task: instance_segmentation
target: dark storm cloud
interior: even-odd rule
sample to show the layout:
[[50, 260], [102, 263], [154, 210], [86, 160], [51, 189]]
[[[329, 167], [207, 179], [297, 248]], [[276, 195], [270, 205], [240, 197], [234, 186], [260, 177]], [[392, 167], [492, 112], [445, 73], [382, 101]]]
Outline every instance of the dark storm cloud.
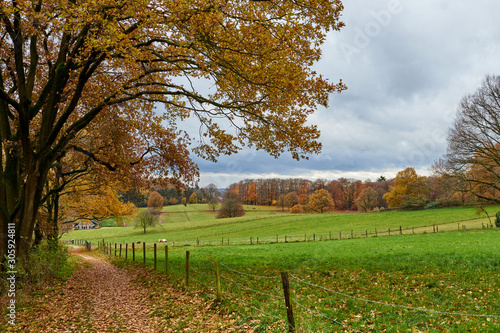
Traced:
[[464, 94], [474, 92], [486, 74], [500, 73], [500, 23], [496, 14], [500, 11], [500, 3], [486, 0], [472, 2], [468, 1], [352, 0], [344, 1], [345, 10], [343, 17], [346, 27], [341, 31], [330, 34], [323, 48], [323, 58], [314, 69], [336, 83], [341, 77], [349, 88], [345, 93], [332, 95], [329, 108], [320, 108], [310, 121], [322, 130], [323, 152], [307, 161], [296, 162], [286, 155], [275, 160], [264, 153], [245, 150], [240, 154], [224, 157], [216, 164], [198, 160], [202, 174], [201, 185], [219, 181], [219, 187], [244, 178], [291, 176], [295, 177], [332, 179], [345, 176], [361, 179], [374, 178], [381, 174], [392, 177], [401, 169], [412, 166], [421, 172], [427, 171], [432, 163], [445, 152], [447, 130], [451, 123], [457, 106]]

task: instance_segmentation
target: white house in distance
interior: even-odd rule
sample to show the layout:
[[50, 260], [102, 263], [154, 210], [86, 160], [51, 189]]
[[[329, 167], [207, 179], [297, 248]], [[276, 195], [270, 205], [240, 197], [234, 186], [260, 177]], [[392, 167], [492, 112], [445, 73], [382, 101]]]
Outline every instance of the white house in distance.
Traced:
[[78, 230], [95, 229], [100, 227], [100, 225], [98, 221], [91, 219], [93, 220], [87, 220], [79, 221], [74, 224], [73, 229]]

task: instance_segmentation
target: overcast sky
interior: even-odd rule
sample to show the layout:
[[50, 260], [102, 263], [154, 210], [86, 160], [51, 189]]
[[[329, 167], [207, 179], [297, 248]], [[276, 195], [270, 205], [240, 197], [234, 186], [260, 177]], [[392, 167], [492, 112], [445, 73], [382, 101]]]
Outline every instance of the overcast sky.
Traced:
[[331, 180], [343, 177], [364, 180], [377, 178], [381, 175], [392, 179], [401, 170], [409, 166], [416, 168], [419, 174], [429, 174], [430, 165], [446, 152], [446, 136], [460, 101], [464, 95], [475, 91], [486, 74], [500, 74], [500, 2], [489, 0], [370, 0], [345, 0], [342, 19], [347, 25], [339, 32], [331, 33], [323, 47], [323, 58], [314, 68], [335, 83], [341, 78], [349, 89], [341, 94], [332, 94], [328, 108], [320, 108], [310, 121], [320, 127], [323, 152], [299, 163], [286, 155], [275, 160], [264, 153], [246, 150], [238, 154], [220, 158], [217, 164], [195, 158], [201, 171], [200, 187], [213, 183], [221, 188], [245, 178], [296, 177], [314, 180], [320, 178]]

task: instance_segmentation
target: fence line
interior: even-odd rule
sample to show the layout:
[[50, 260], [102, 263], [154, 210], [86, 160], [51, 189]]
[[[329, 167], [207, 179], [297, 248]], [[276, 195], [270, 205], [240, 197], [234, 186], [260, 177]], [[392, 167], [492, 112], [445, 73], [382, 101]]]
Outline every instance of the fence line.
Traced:
[[229, 278], [221, 276], [222, 280], [226, 280], [231, 282], [247, 290], [249, 290], [255, 293], [269, 297], [277, 299], [281, 299], [283, 297], [262, 292], [246, 286], [235, 281]]
[[352, 331], [364, 333], [362, 331], [355, 329], [335, 319], [331, 318], [327, 316], [321, 312], [316, 310], [312, 310], [306, 307], [298, 302], [293, 298], [292, 297], [292, 301], [299, 306], [304, 309], [312, 313], [323, 317], [329, 320], [335, 324], [342, 326]]
[[[367, 229], [359, 231], [349, 230], [339, 231], [338, 234], [331, 232], [303, 234], [299, 235], [281, 235], [258, 237], [253, 236], [249, 237], [228, 238], [214, 239], [203, 240], [198, 238], [193, 240], [175, 241], [175, 243], [193, 247], [243, 245], [287, 243], [304, 242], [327, 241], [346, 239], [353, 239], [399, 235], [431, 233], [447, 232], [447, 230], [443, 231], [438, 228], [444, 226], [450, 226], [454, 223], [457, 223], [457, 230], [462, 230], [467, 229], [465, 222], [479, 220], [483, 218], [474, 218], [453, 222], [447, 222], [414, 227], [403, 227], [375, 228], [372, 230]], [[477, 227], [472, 229], [483, 229], [494, 228], [494, 224], [489, 223], [482, 223], [481, 227]], [[69, 241], [63, 241], [66, 243], [71, 242], [84, 241], [80, 240], [73, 240]], [[83, 246], [83, 243], [78, 244]]]
[[[474, 314], [459, 312], [440, 311], [372, 300], [354, 296], [319, 285], [311, 283], [289, 273], [281, 273], [288, 275], [297, 282], [311, 287], [329, 292], [351, 299], [363, 302], [406, 309], [440, 315], [462, 316], [500, 319], [500, 315], [480, 314]], [[281, 306], [277, 307], [283, 307], [283, 296], [266, 293], [234, 280], [227, 276], [220, 275], [219, 278], [227, 283], [224, 284], [226, 290], [222, 294], [245, 305], [265, 314], [266, 315], [287, 323], [290, 332], [295, 332], [295, 326], [291, 306], [286, 306], [288, 314], [292, 316], [292, 322], [288, 317], [288, 322], [277, 316], [234, 296], [230, 289], [230, 285], [236, 286], [239, 291], [246, 290], [253, 295], [261, 295], [276, 300], [281, 300]], [[194, 277], [190, 279], [208, 290], [207, 291], [214, 292], [214, 288], [206, 284], [212, 278], [215, 284], [216, 272], [210, 273], [210, 267], [205, 267], [202, 269], [195, 268], [189, 261], [189, 251], [186, 251], [186, 265], [185, 269], [186, 279], [186, 288], [189, 284], [188, 279], [191, 270], [197, 275], [203, 277], [204, 282], [200, 281]], [[288, 296], [292, 303], [314, 315], [322, 317], [333, 324], [338, 325], [355, 332], [363, 332], [336, 319], [330, 317], [318, 310], [309, 308], [300, 303], [293, 297]], [[220, 266], [225, 268], [227, 272], [256, 279], [264, 279], [269, 281], [273, 279], [279, 279], [281, 276], [270, 276], [256, 275], [236, 270], [224, 264], [216, 262], [215, 265]], [[102, 242], [98, 242], [98, 247], [103, 253], [117, 257], [117, 244], [107, 243], [103, 240]], [[72, 240], [70, 244], [90, 245], [89, 242], [82, 240]], [[168, 266], [168, 246], [166, 246], [165, 254], [166, 266]], [[144, 259], [146, 256], [146, 245], [144, 242], [142, 247]], [[275, 306], [274, 302], [268, 305]], [[204, 261], [205, 264], [211, 261]], [[127, 243], [125, 248], [129, 248]], [[156, 250], [156, 246], [152, 247]]]
[[321, 286], [307, 282], [301, 279], [290, 274], [291, 277], [304, 284], [320, 289], [331, 292], [336, 294], [360, 301], [382, 305], [402, 308], [412, 310], [431, 313], [435, 314], [446, 315], [454, 315], [474, 317], [483, 317], [496, 318], [500, 318], [500, 315], [490, 315], [472, 314], [456, 312], [446, 312], [438, 311], [422, 308], [413, 307], [409, 306], [394, 304], [383, 302], [370, 300], [353, 296], [345, 293], [340, 292]]
[[279, 279], [279, 276], [262, 276], [250, 274], [243, 272], [237, 271], [221, 263], [220, 262], [220, 266], [224, 267], [233, 272], [238, 274], [247, 276], [256, 278], [271, 279]]

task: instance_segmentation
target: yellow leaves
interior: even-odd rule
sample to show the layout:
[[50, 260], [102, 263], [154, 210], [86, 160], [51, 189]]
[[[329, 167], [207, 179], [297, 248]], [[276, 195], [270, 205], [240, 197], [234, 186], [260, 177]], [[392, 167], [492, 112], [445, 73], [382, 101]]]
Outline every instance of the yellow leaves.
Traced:
[[122, 216], [131, 216], [135, 214], [137, 209], [132, 203], [124, 203], [120, 201], [116, 190], [112, 184], [103, 185], [96, 188], [91, 186], [92, 184], [82, 182], [79, 188], [73, 188], [73, 192], [69, 193], [62, 197], [62, 207], [64, 207], [64, 214], [63, 216], [65, 220], [99, 218], [105, 218], [114, 217], [118, 225], [123, 224]]
[[428, 186], [425, 181], [425, 177], [418, 176], [414, 168], [410, 167], [402, 171], [398, 172], [394, 182], [394, 186], [390, 187], [390, 192], [386, 193], [383, 197], [387, 202], [390, 207], [401, 207], [408, 199], [414, 198], [425, 197], [428, 193]]
[[[15, 20], [14, 12], [20, 13], [22, 18], [19, 29], [22, 39], [23, 65], [15, 67], [11, 60], [5, 63], [5, 71], [27, 68], [36, 72], [33, 95], [21, 103], [35, 110], [28, 130], [31, 139], [38, 140], [37, 133], [48, 133], [61, 141], [46, 143], [42, 141], [36, 151], [46, 151], [58, 146], [53, 155], [61, 156], [64, 172], [71, 172], [85, 166], [95, 180], [104, 182], [114, 178], [109, 175], [111, 169], [117, 173], [114, 179], [124, 178], [135, 184], [140, 178], [146, 183], [169, 181], [178, 184], [193, 181], [197, 175], [197, 167], [189, 157], [190, 139], [177, 130], [176, 123], [190, 115], [197, 116], [203, 127], [196, 153], [213, 161], [221, 154], [232, 154], [248, 143], [276, 157], [288, 150], [296, 160], [321, 150], [318, 127], [307, 125], [307, 118], [320, 105], [327, 105], [329, 93], [346, 89], [343, 83], [332, 84], [309, 68], [321, 57], [320, 47], [328, 30], [340, 28], [341, 2], [324, 0], [249, 2], [214, 0], [178, 1], [154, 1], [92, 0], [86, 1], [44, 0], [41, 7], [33, 6], [33, 1], [21, 0], [16, 2], [0, 2], [0, 9], [5, 17], [0, 23], [0, 32], [6, 37], [0, 41], [0, 59], [15, 59], [7, 25]], [[11, 75], [5, 75], [5, 91], [12, 91], [11, 101], [22, 99]], [[204, 85], [208, 79], [213, 86], [212, 92], [207, 92]], [[164, 104], [164, 110], [153, 111], [153, 105]], [[60, 69], [62, 80], [54, 76], [54, 68]], [[54, 80], [61, 85], [55, 92], [51, 85]], [[36, 43], [30, 44], [31, 35], [36, 36]], [[12, 134], [18, 130], [13, 123]], [[164, 113], [163, 118], [154, 113]]]

